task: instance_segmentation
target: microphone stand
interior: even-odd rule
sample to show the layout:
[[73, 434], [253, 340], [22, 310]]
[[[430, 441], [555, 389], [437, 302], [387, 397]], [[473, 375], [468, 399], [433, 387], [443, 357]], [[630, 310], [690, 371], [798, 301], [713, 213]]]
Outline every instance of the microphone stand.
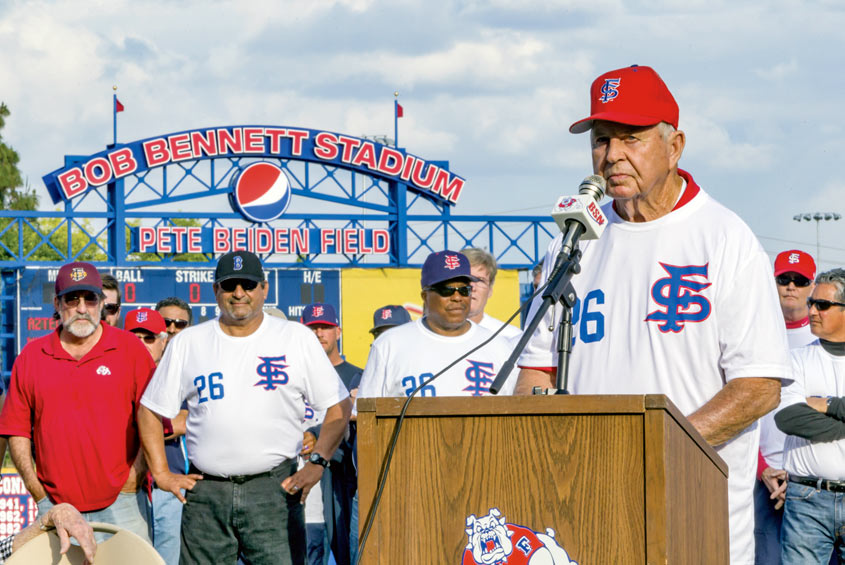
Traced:
[[542, 295], [543, 301], [534, 316], [526, 327], [516, 347], [497, 375], [489, 390], [496, 395], [515, 366], [517, 360], [546, 313], [553, 304], [562, 303], [563, 311], [559, 324], [557, 345], [558, 357], [556, 381], [556, 389], [543, 390], [539, 387], [534, 387], [534, 394], [567, 394], [569, 357], [571, 352], [572, 334], [572, 310], [577, 299], [575, 290], [571, 283], [572, 277], [580, 272], [581, 251], [577, 247], [577, 241], [586, 229], [577, 221], [570, 221], [553, 270], [548, 280], [546, 288]]

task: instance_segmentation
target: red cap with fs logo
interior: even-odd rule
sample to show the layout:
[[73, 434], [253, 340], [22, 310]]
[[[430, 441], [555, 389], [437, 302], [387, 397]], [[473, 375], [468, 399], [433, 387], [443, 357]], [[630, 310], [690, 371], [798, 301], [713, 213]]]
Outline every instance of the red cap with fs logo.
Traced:
[[679, 108], [674, 98], [664, 82], [651, 67], [635, 65], [602, 74], [592, 84], [590, 93], [591, 107], [591, 115], [572, 124], [568, 130], [572, 133], [582, 133], [591, 129], [595, 120], [602, 120], [634, 126], [652, 126], [664, 121], [678, 128]]
[[797, 250], [784, 251], [777, 255], [774, 265], [774, 276], [789, 272], [795, 272], [811, 280], [815, 280], [816, 269], [816, 265], [811, 255], [805, 252]]

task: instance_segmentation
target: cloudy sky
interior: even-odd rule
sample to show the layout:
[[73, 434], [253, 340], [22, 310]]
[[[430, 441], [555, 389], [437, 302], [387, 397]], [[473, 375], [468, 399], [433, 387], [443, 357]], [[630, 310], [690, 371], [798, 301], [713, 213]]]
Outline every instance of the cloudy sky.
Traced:
[[[119, 116], [118, 141], [132, 141], [176, 131], [216, 125], [251, 124], [298, 126], [362, 135], [393, 135], [392, 100], [396, 90], [406, 112], [399, 129], [399, 144], [425, 159], [450, 160], [452, 170], [468, 180], [456, 214], [504, 213], [545, 214], [559, 195], [574, 193], [590, 167], [587, 137], [568, 134], [569, 123], [588, 115], [588, 85], [599, 73], [635, 63], [655, 67], [670, 87], [681, 107], [680, 125], [689, 140], [681, 164], [709, 192], [748, 222], [771, 255], [794, 246], [816, 253], [816, 223], [792, 221], [799, 212], [845, 212], [845, 191], [837, 163], [845, 162], [842, 109], [845, 2], [838, 0], [645, 0], [341, 1], [160, 2], [111, 0], [107, 2], [49, 2], [0, 0], [0, 99], [13, 111], [1, 135], [20, 153], [23, 175], [42, 192], [42, 208], [54, 208], [43, 190], [42, 175], [62, 166], [64, 154], [90, 154], [103, 150], [112, 137], [111, 97], [114, 84], [126, 111]], [[820, 224], [822, 268], [845, 265], [845, 219]]]

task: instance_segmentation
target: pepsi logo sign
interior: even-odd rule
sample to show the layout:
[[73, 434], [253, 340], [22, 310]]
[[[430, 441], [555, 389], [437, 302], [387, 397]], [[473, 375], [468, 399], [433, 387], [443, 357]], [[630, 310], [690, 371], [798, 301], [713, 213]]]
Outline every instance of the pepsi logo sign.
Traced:
[[285, 212], [291, 202], [291, 189], [289, 180], [286, 174], [277, 165], [267, 162], [254, 162], [245, 167], [234, 177], [230, 197], [233, 209], [238, 212], [248, 220], [258, 223], [269, 222], [278, 218]]

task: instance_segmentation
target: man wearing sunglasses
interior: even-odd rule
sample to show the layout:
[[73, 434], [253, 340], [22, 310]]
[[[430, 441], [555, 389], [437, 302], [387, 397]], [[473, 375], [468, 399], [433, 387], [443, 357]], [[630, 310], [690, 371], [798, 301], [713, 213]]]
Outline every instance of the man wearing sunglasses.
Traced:
[[[782, 458], [785, 436], [777, 427], [774, 420], [777, 409], [760, 418], [760, 456], [758, 461], [757, 478], [754, 489], [755, 535], [755, 563], [762, 565], [779, 565], [781, 550], [780, 536], [785, 498], [787, 473], [783, 470]], [[811, 331], [807, 301], [813, 289], [816, 266], [811, 254], [794, 249], [778, 253], [774, 263], [774, 273], [778, 296], [786, 327], [786, 331], [790, 349], [802, 347], [817, 339]]]
[[104, 300], [102, 315], [102, 319], [111, 326], [118, 327], [120, 318], [121, 308], [121, 296], [119, 284], [115, 277], [107, 273], [101, 275], [102, 281]]
[[176, 335], [187, 327], [192, 323], [192, 312], [190, 306], [183, 300], [177, 297], [169, 297], [159, 301], [155, 306], [155, 310], [159, 312], [164, 319], [166, 325], [168, 336], [168, 342]]
[[[168, 565], [178, 563], [180, 546], [179, 535], [181, 520], [182, 504], [172, 493], [161, 490], [153, 481], [151, 487], [151, 528], [153, 545]], [[156, 364], [160, 362], [169, 339], [165, 320], [158, 311], [146, 307], [127, 312], [124, 323], [124, 329], [131, 332], [142, 341]], [[175, 419], [162, 418], [165, 446], [165, 455], [171, 472], [186, 475], [182, 438], [184, 434], [187, 409], [182, 409]]]
[[[54, 305], [61, 324], [54, 332], [27, 344], [14, 363], [9, 394], [0, 419], [0, 435], [8, 436], [13, 461], [38, 506], [39, 514], [47, 512], [55, 504], [66, 502], [79, 509], [87, 520], [116, 524], [149, 540], [145, 498], [140, 486], [146, 472], [135, 420], [141, 396], [155, 367], [150, 355], [141, 342], [129, 333], [100, 321], [103, 302], [101, 276], [93, 266], [84, 262], [73, 262], [60, 268], [56, 277]], [[31, 452], [33, 443], [38, 464], [36, 472]]]
[[[138, 423], [156, 485], [185, 502], [182, 515], [180, 564], [234, 563], [240, 553], [249, 563], [305, 563], [305, 531], [302, 500], [318, 480], [345, 432], [351, 406], [347, 391], [312, 332], [300, 324], [264, 314], [263, 307], [269, 291], [260, 259], [252, 252], [240, 251], [225, 254], [218, 259], [213, 287], [220, 313], [219, 317], [185, 329], [171, 341], [143, 398]], [[191, 469], [187, 476], [170, 472], [165, 455], [161, 417], [175, 417], [186, 400], [188, 409], [186, 443]], [[301, 449], [305, 401], [315, 410], [326, 410], [321, 433], [307, 463], [297, 472], [296, 459]]]
[[[446, 250], [430, 254], [423, 263], [421, 280], [424, 314], [421, 319], [401, 325], [380, 336], [372, 345], [359, 390], [359, 397], [405, 397], [420, 386], [418, 396], [480, 396], [489, 394], [489, 388], [510, 352], [506, 341], [498, 336], [485, 346], [460, 360], [434, 381], [433, 377], [466, 353], [491, 337], [493, 333], [469, 320], [472, 284], [477, 279], [472, 275], [468, 257], [460, 253]], [[513, 389], [514, 374], [505, 384], [502, 394], [509, 394]]]
[[834, 551], [841, 562], [845, 559], [845, 432], [845, 319], [845, 269], [834, 269], [818, 275], [809, 302], [810, 326], [813, 333], [818, 339], [806, 346], [792, 351], [793, 382], [783, 389], [783, 407], [775, 416], [776, 425], [787, 435], [783, 455], [784, 468], [788, 475], [782, 529], [782, 560], [785, 565], [812, 563], [827, 564]]

